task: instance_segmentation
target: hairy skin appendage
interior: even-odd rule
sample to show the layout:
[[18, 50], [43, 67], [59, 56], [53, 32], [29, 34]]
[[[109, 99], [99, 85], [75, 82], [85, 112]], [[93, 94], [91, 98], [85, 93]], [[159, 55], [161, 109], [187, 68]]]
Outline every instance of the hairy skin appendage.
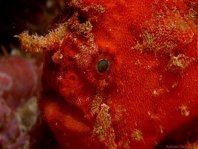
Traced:
[[39, 104], [44, 118], [62, 149], [77, 149], [81, 148], [90, 149], [146, 149], [179, 147], [186, 148], [191, 148], [198, 140], [198, 45], [198, 0], [192, 0], [78, 0], [65, 0], [70, 15], [60, 23], [52, 28], [54, 29], [44, 36], [30, 35], [26, 32], [18, 35], [23, 49], [29, 52], [43, 52], [45, 59], [44, 64], [42, 81], [43, 89]]

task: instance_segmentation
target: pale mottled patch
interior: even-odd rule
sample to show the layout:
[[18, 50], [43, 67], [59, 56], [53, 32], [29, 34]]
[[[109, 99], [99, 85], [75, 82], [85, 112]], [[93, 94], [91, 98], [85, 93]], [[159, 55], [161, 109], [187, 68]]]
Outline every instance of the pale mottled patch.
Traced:
[[135, 141], [142, 141], [143, 139], [143, 134], [141, 130], [137, 129], [133, 130], [133, 131], [131, 135], [132, 140]]
[[180, 107], [178, 108], [182, 116], [186, 116], [187, 118], [190, 114], [190, 111], [188, 107], [189, 106], [184, 105], [180, 105], [182, 106], [178, 106]]
[[193, 22], [189, 23], [190, 18], [195, 19], [196, 15], [196, 13], [193, 9], [189, 10], [189, 14], [187, 14], [183, 16], [181, 11], [178, 8], [170, 9], [169, 10], [167, 6], [163, 6], [165, 7], [164, 11], [163, 9], [159, 12], [155, 13], [151, 19], [150, 20], [146, 20], [142, 27], [142, 28], [141, 32], [139, 36], [143, 40], [139, 41], [135, 41], [138, 42], [131, 48], [140, 51], [141, 53], [145, 51], [152, 51], [155, 53], [159, 52], [172, 53], [173, 50], [177, 47], [179, 42], [183, 43], [184, 44], [188, 44], [192, 42], [195, 35], [195, 31], [196, 29], [191, 25], [189, 25]]
[[101, 104], [103, 101], [103, 97], [99, 94], [97, 94], [93, 100], [91, 106], [91, 113], [93, 116], [99, 112]]
[[168, 66], [167, 66], [169, 70], [174, 71], [184, 71], [192, 61], [193, 60], [183, 54], [180, 54], [176, 56], [171, 56], [169, 62], [168, 61]]
[[102, 103], [100, 107], [100, 110], [96, 117], [96, 122], [93, 130], [93, 134], [96, 135], [99, 139], [99, 140], [105, 144], [106, 148], [111, 149], [116, 149], [117, 147], [117, 145], [115, 141], [115, 133], [113, 127], [111, 126], [112, 122], [111, 115], [109, 113], [109, 106], [104, 103]]

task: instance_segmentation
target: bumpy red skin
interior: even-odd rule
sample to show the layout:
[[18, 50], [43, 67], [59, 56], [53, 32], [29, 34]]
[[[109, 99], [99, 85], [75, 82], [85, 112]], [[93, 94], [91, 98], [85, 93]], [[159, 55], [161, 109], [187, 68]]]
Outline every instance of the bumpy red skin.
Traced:
[[[96, 47], [95, 51], [88, 55], [77, 60], [75, 58], [76, 54], [81, 53], [75, 44], [84, 43], [82, 35], [76, 35], [77, 43], [72, 42], [67, 34], [61, 46], [53, 51], [46, 52], [46, 58], [44, 67], [43, 82], [43, 96], [40, 102], [41, 108], [48, 123], [62, 148], [69, 148], [73, 149], [78, 148], [113, 148], [150, 149], [155, 148], [157, 144], [167, 136], [183, 125], [187, 125], [191, 126], [190, 122], [197, 118], [198, 114], [198, 71], [197, 58], [198, 54], [196, 18], [195, 21], [185, 18], [189, 11], [191, 2], [187, 0], [174, 2], [162, 0], [156, 3], [154, 0], [126, 0], [122, 1], [118, 0], [84, 0], [82, 7], [76, 7], [76, 11], [90, 18], [93, 28], [92, 32], [94, 36]], [[92, 103], [98, 93], [102, 98], [102, 102], [109, 107], [109, 114], [111, 117], [111, 127], [114, 131], [115, 136], [114, 141], [115, 145], [108, 145], [108, 141], [102, 140], [93, 131], [97, 121], [97, 113], [94, 116], [91, 112]], [[147, 30], [154, 34], [162, 43], [168, 40], [173, 41], [175, 46], [168, 53], [166, 48], [162, 48], [158, 51], [159, 46], [154, 44], [151, 48], [143, 46], [143, 52], [140, 46], [135, 48], [135, 44], [144, 42], [142, 35]], [[172, 32], [168, 32], [160, 34], [160, 30], [154, 29], [153, 28], [163, 22], [166, 26], [169, 17], [178, 22], [184, 19], [189, 27], [184, 31], [177, 28]], [[168, 65], [172, 56], [176, 56], [179, 54], [183, 54], [191, 59], [189, 65], [182, 70], [178, 69], [169, 68]], [[105, 8], [105, 12], [98, 15], [94, 18], [95, 13], [89, 12], [85, 14], [81, 12], [82, 8], [93, 4], [99, 4]], [[108, 59], [110, 63], [109, 69], [104, 74], [100, 74], [97, 70], [96, 66], [99, 59]], [[57, 62], [52, 61], [53, 53], [58, 50], [63, 54], [63, 59]], [[102, 89], [99, 88], [101, 80], [105, 80], [107, 85]], [[157, 20], [156, 14], [161, 12], [167, 14]], [[175, 17], [175, 7], [179, 12], [181, 18]], [[75, 30], [70, 29], [68, 34], [75, 34]]]

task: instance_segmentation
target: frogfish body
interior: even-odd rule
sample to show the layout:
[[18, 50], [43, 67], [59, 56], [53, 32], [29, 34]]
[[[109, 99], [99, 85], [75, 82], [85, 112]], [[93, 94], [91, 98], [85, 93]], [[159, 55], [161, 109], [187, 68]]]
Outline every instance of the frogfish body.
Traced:
[[[81, 0], [68, 0], [64, 2], [71, 9], [72, 15], [61, 25], [44, 37], [31, 37], [25, 33], [18, 36], [22, 41], [22, 46], [30, 51], [39, 50], [43, 48], [45, 59], [43, 71], [43, 90], [41, 99], [39, 100], [40, 108], [46, 121], [50, 127], [58, 142], [61, 148], [66, 149], [77, 149], [81, 148], [88, 149], [146, 149], [163, 148], [163, 144], [170, 145], [179, 144], [186, 148], [198, 141], [198, 71], [198, 0], [192, 0]], [[47, 43], [33, 42], [38, 39], [48, 42]]]

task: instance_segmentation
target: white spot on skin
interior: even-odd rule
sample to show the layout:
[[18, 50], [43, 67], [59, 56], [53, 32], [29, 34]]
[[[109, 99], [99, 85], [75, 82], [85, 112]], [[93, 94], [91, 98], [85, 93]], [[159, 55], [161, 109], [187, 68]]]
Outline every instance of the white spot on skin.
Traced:
[[164, 129], [163, 126], [160, 125], [159, 130], [160, 128], [160, 133], [163, 134], [164, 133]]
[[165, 89], [161, 88], [157, 89], [155, 89], [152, 93], [153, 96], [156, 97], [157, 97], [165, 93]]
[[55, 52], [52, 57], [53, 62], [58, 63], [60, 63], [60, 59], [61, 61], [64, 57], [60, 50], [56, 52]]
[[171, 87], [173, 88], [177, 87], [178, 83], [176, 82], [174, 83], [173, 83]]
[[63, 54], [60, 54], [59, 57], [59, 59], [63, 59]]
[[63, 80], [63, 75], [62, 77], [61, 75], [57, 77], [58, 82], [59, 81]]

